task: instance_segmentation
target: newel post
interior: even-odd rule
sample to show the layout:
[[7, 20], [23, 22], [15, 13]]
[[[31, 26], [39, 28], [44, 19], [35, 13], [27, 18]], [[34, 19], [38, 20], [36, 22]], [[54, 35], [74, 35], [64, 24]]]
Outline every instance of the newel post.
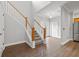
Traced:
[[46, 28], [44, 28], [44, 39], [46, 39]]
[[35, 29], [33, 25], [32, 30], [32, 41], [34, 41], [35, 37]]

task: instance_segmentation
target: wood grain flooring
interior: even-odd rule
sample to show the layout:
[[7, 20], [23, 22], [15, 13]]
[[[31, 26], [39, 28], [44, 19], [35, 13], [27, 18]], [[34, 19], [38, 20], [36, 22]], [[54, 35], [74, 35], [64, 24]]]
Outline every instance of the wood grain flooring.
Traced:
[[79, 57], [79, 42], [75, 42], [71, 41], [66, 44], [63, 46], [59, 43], [61, 43], [60, 39], [54, 38], [50, 37], [52, 38], [48, 38], [47, 45], [42, 44], [44, 45], [37, 45], [36, 48], [33, 49], [29, 47], [26, 43], [19, 44], [7, 47], [5, 49], [2, 55], [2, 57]]

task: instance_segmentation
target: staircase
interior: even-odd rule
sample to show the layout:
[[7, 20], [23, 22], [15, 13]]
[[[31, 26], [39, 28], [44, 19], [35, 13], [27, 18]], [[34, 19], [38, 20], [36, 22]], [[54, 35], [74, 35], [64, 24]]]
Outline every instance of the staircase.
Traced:
[[[27, 17], [20, 12], [15, 6], [14, 8], [14, 5], [9, 2], [8, 1], [8, 5], [9, 5], [13, 8], [16, 13], [18, 13], [17, 16], [18, 17], [22, 16], [21, 17], [23, 18], [24, 24], [22, 25], [24, 28], [29, 39], [28, 41], [27, 39], [25, 40], [28, 45], [32, 48], [35, 48], [37, 44], [38, 45], [42, 45], [44, 42], [46, 38], [46, 27], [42, 26], [40, 22], [39, 24], [39, 20], [38, 22], [37, 19], [35, 19], [34, 24], [35, 25], [32, 25], [28, 18], [29, 17]], [[19, 13], [20, 16], [18, 16]], [[21, 22], [19, 21], [18, 19], [19, 23]]]
[[37, 32], [35, 30], [35, 45], [43, 44], [43, 41]]

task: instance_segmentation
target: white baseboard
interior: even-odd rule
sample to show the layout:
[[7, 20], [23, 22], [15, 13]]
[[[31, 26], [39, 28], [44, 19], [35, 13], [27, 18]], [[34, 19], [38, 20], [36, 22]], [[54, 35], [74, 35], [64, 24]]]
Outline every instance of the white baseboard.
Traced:
[[66, 41], [61, 43], [61, 45], [64, 45], [73, 39], [68, 39], [70, 40], [66, 40]]
[[5, 47], [18, 44], [25, 43], [25, 41], [18, 41], [20, 42], [15, 42], [3, 45], [5, 46]]

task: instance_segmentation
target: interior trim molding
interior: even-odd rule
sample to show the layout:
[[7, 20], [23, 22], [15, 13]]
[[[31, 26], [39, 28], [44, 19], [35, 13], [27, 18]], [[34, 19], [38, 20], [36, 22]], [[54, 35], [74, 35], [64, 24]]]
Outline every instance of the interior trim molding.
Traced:
[[73, 39], [69, 39], [63, 42], [61, 42], [61, 45], [65, 45], [66, 44]]
[[3, 45], [6, 47], [18, 44], [25, 43], [25, 41], [17, 41], [19, 42], [15, 42]]

